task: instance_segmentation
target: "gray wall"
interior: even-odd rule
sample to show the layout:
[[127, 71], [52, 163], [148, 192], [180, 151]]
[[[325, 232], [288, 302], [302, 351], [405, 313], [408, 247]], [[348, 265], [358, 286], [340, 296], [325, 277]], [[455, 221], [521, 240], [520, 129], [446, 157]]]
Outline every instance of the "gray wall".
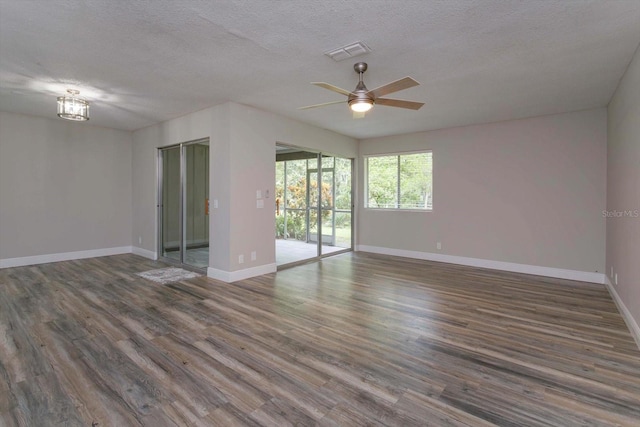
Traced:
[[[146, 256], [154, 256], [157, 251], [157, 207], [158, 148], [179, 143], [203, 139], [209, 137], [209, 190], [211, 199], [224, 195], [228, 198], [229, 176], [229, 105], [225, 104], [200, 111], [133, 132], [133, 197], [132, 201], [133, 217], [132, 239], [135, 247], [141, 249]], [[221, 269], [229, 263], [228, 245], [229, 239], [229, 218], [227, 209], [220, 209], [215, 212], [211, 209], [209, 217], [210, 260], [214, 260], [210, 266]]]
[[[640, 311], [638, 287], [638, 219], [604, 219], [601, 211], [638, 209], [639, 67], [637, 54], [609, 107], [608, 200], [606, 204], [607, 144], [607, 111], [603, 109], [360, 141], [243, 105], [228, 103], [131, 133], [50, 119], [0, 113], [0, 259], [136, 245], [150, 253], [156, 253], [157, 147], [210, 137], [210, 198], [218, 200], [219, 209], [211, 209], [209, 237], [211, 242], [210, 267], [229, 272], [275, 263], [273, 220], [274, 158], [276, 142], [317, 149], [345, 157], [358, 157], [357, 174], [358, 192], [363, 192], [362, 161], [363, 155], [429, 149], [434, 151], [434, 211], [426, 213], [373, 211], [361, 209], [362, 200], [357, 200], [358, 245], [417, 251], [590, 272], [606, 272], [613, 266], [618, 274], [617, 291], [637, 319]], [[256, 208], [256, 190], [271, 194], [263, 209]], [[252, 250], [258, 253], [257, 261], [249, 260]], [[238, 264], [239, 255], [244, 254], [245, 264]], [[436, 241], [442, 241], [442, 250], [437, 252]], [[610, 240], [605, 248], [605, 229]]]
[[131, 194], [131, 133], [122, 131], [92, 126], [88, 123], [79, 123], [0, 112], [0, 259], [7, 259], [50, 254], [131, 246]]
[[[433, 212], [384, 212], [360, 208], [359, 223], [359, 245], [414, 251], [588, 272], [604, 273], [605, 243], [605, 222], [601, 214], [605, 206], [606, 164], [606, 109], [588, 111], [365, 140], [360, 142], [360, 165], [363, 155], [431, 149], [434, 157]], [[438, 241], [442, 242], [442, 251], [435, 249]], [[362, 176], [358, 192], [364, 191]]]
[[[249, 255], [253, 250], [257, 252], [258, 259], [252, 264], [275, 263], [275, 178], [275, 146], [276, 142], [317, 150], [354, 159], [357, 155], [357, 141], [345, 136], [250, 107], [239, 104], [231, 104], [231, 192], [233, 196], [230, 201], [233, 220], [230, 224], [232, 238], [230, 244], [231, 262], [230, 271], [252, 267]], [[263, 196], [268, 189], [270, 197], [264, 199], [264, 209], [256, 209], [256, 190], [262, 190]], [[246, 262], [241, 266], [237, 260], [242, 253]]]
[[[607, 210], [611, 212], [631, 211], [632, 215], [619, 217], [614, 214], [606, 220], [607, 238], [607, 248], [606, 255], [607, 273], [617, 293], [635, 321], [637, 329], [640, 322], [640, 219], [634, 213], [640, 211], [640, 48], [639, 48], [618, 87], [608, 107], [607, 193]], [[617, 285], [611, 274], [612, 266], [618, 277]], [[640, 339], [640, 329], [636, 330], [637, 338]]]
[[[156, 252], [155, 238], [157, 218], [156, 206], [157, 164], [157, 147], [210, 137], [210, 267], [218, 271], [229, 272], [273, 265], [275, 261], [274, 222], [275, 144], [279, 142], [320, 150], [353, 158], [357, 156], [357, 142], [351, 138], [250, 107], [234, 103], [228, 103], [191, 114], [134, 132], [133, 139], [133, 241], [137, 243], [141, 239], [143, 243], [136, 245], [148, 252]], [[256, 193], [259, 189], [263, 194], [264, 208], [256, 208]], [[253, 262], [249, 256], [254, 250], [258, 258]], [[240, 264], [238, 260], [239, 255], [244, 255], [244, 263]], [[217, 199], [218, 208], [213, 207]], [[269, 198], [265, 197], [268, 190]]]

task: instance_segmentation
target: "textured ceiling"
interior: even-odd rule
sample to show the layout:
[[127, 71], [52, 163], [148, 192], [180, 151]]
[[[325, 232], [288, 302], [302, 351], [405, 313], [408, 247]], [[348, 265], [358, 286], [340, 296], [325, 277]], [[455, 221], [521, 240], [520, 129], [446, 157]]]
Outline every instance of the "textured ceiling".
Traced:
[[[640, 0], [526, 0], [466, 0], [462, 1], [396, 0], [187, 1], [69, 0], [0, 0], [0, 110], [55, 118], [55, 98], [72, 87], [92, 102], [90, 124], [132, 130], [228, 101], [239, 102], [358, 138], [389, 135], [600, 107], [607, 104], [640, 42]], [[300, 112], [297, 107], [342, 99], [340, 95], [308, 84], [312, 81], [325, 81], [352, 91], [358, 81], [352, 65], [358, 59], [370, 64], [364, 80], [370, 89], [409, 75], [422, 85], [388, 96], [427, 103], [420, 111], [377, 106], [363, 119], [353, 119], [345, 103]], [[373, 51], [350, 61], [335, 62], [322, 53], [356, 41], [364, 41]]]

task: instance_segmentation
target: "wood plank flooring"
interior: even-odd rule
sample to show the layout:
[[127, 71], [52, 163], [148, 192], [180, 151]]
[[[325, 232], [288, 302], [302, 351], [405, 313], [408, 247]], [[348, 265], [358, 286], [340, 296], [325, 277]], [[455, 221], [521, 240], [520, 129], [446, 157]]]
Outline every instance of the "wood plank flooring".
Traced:
[[228, 285], [203, 277], [160, 286], [135, 274], [164, 266], [134, 255], [123, 255], [0, 270], [0, 426], [312, 426], [452, 425], [457, 426], [640, 426], [640, 353], [606, 289], [599, 285], [360, 253], [351, 253]]

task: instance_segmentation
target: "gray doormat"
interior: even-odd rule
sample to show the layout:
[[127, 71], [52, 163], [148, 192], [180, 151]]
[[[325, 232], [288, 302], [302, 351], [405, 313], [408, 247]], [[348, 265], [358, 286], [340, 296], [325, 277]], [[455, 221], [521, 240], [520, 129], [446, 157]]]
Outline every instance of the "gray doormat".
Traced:
[[149, 280], [163, 284], [189, 279], [201, 276], [200, 274], [194, 272], [179, 268], [169, 267], [171, 268], [166, 268], [151, 270], [139, 273], [137, 275]]

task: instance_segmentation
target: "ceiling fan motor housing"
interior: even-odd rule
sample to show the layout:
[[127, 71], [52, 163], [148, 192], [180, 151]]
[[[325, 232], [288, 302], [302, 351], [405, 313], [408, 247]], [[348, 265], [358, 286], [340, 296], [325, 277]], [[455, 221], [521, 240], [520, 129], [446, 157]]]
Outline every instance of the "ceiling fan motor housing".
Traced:
[[356, 92], [350, 95], [348, 99], [348, 105], [351, 107], [352, 104], [365, 103], [370, 103], [371, 105], [375, 104], [375, 103], [374, 99], [370, 96], [366, 95], [366, 91], [363, 92], [357, 91]]

